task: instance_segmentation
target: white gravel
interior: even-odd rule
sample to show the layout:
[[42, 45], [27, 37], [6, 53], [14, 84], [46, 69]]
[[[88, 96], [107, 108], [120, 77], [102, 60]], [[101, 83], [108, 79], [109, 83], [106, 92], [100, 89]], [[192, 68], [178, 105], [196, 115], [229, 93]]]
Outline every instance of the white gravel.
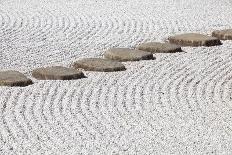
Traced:
[[[36, 84], [23, 88], [16, 88], [0, 87], [0, 154], [98, 154], [232, 154], [232, 41], [223, 41], [223, 46], [193, 48], [189, 47], [184, 48], [185, 53], [163, 54], [155, 54], [156, 60], [133, 62], [124, 63], [128, 69], [122, 72], [110, 73], [85, 72], [88, 78], [72, 81], [40, 81], [33, 79]], [[31, 70], [37, 67], [56, 65], [69, 66], [73, 61], [86, 57], [101, 57], [104, 51], [113, 47], [134, 47], [142, 42], [153, 41], [165, 41], [168, 36], [188, 32], [199, 32], [205, 34], [209, 34], [216, 29], [232, 28], [232, 0], [0, 0], [0, 70], [16, 69], [31, 77]]]

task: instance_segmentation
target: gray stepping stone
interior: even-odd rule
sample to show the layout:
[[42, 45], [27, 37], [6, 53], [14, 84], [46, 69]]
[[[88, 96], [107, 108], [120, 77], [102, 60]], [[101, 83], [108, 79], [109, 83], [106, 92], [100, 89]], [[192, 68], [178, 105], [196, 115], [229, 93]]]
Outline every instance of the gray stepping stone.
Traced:
[[185, 46], [213, 46], [220, 45], [222, 44], [220, 40], [218, 38], [204, 35], [195, 33], [186, 33], [188, 34], [183, 34], [170, 37], [169, 38], [169, 42], [175, 44]]
[[232, 29], [227, 29], [223, 30], [217, 30], [212, 32], [212, 36], [214, 37], [217, 37], [218, 39], [225, 40], [232, 40]]
[[97, 58], [84, 58], [84, 59], [76, 61], [73, 65], [75, 69], [81, 68], [87, 71], [93, 71], [108, 72], [119, 71], [126, 70], [125, 66], [120, 62], [105, 59]]
[[29, 84], [33, 84], [32, 80], [28, 78], [24, 75], [21, 73], [17, 71], [13, 71], [9, 70], [10, 71], [4, 71], [0, 72], [0, 86], [22, 86], [20, 87], [31, 85]]
[[149, 43], [144, 43], [139, 45], [137, 48], [137, 49], [150, 52], [153, 53], [169, 53], [182, 52], [181, 46], [173, 44], [167, 43], [151, 42], [147, 42]]
[[147, 60], [154, 59], [153, 55], [152, 53], [139, 50], [137, 50], [126, 48], [113, 48], [108, 50], [104, 53], [104, 57], [107, 59], [115, 60], [120, 61], [132, 61]]
[[84, 78], [85, 77], [83, 73], [82, 72], [72, 68], [68, 68], [60, 66], [54, 66], [50, 67], [40, 68], [33, 70], [32, 74], [36, 79], [43, 80], [68, 80]]

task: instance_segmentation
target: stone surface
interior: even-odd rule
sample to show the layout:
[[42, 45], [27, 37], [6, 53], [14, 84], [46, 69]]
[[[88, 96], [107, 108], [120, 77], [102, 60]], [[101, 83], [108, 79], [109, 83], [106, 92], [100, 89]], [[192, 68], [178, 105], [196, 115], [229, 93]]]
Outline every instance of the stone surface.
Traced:
[[33, 84], [32, 80], [31, 80], [21, 73], [17, 71], [13, 71], [9, 70], [11, 71], [1, 71], [0, 74], [0, 86], [27, 86], [31, 84]]
[[170, 37], [169, 38], [169, 42], [175, 44], [185, 46], [213, 46], [220, 45], [222, 44], [220, 40], [218, 38], [204, 35], [195, 33], [186, 33], [188, 34], [183, 34]]
[[87, 71], [95, 71], [108, 72], [119, 71], [126, 70], [125, 66], [120, 62], [104, 59], [98, 58], [84, 58], [84, 59], [76, 61], [73, 66], [77, 69], [78, 68], [82, 68]]
[[181, 46], [173, 44], [167, 43], [151, 42], [147, 42], [149, 43], [144, 43], [139, 45], [137, 48], [137, 49], [150, 52], [153, 53], [169, 53], [180, 52], [182, 51]]
[[217, 30], [212, 32], [212, 36], [214, 37], [217, 37], [218, 39], [225, 40], [232, 40], [232, 29], [227, 29], [223, 30]]
[[43, 80], [69, 80], [83, 78], [85, 77], [83, 73], [82, 72], [72, 68], [68, 68], [60, 66], [54, 66], [50, 67], [40, 68], [33, 70], [32, 74], [36, 79]]
[[108, 50], [104, 53], [104, 57], [107, 59], [115, 60], [120, 61], [132, 61], [147, 60], [154, 59], [153, 55], [152, 53], [139, 50], [137, 50], [126, 48], [113, 48]]

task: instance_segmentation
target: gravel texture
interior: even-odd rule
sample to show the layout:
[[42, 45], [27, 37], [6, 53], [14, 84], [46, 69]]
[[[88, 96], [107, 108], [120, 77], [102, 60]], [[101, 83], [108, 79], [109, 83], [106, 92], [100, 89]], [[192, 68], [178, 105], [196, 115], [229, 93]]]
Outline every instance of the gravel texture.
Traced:
[[[126, 67], [127, 71], [110, 73], [94, 72], [84, 72], [88, 78], [71, 81], [39, 81], [33, 78], [34, 84], [23, 88], [19, 87], [0, 87], [0, 154], [6, 155], [13, 154], [128, 154], [232, 154], [232, 148], [232, 52], [232, 41], [222, 41], [223, 45], [210, 47], [183, 47], [184, 52], [176, 53], [155, 54], [156, 60], [123, 63]], [[15, 69], [32, 78], [31, 71], [37, 67], [54, 66], [68, 66], [78, 59], [93, 57], [101, 57], [106, 50], [115, 47], [133, 48], [144, 42], [165, 42], [169, 36], [191, 32], [209, 35], [215, 30], [229, 29], [232, 25], [232, 4], [231, 0], [108, 0], [0, 0], [0, 66], [1, 70]]]

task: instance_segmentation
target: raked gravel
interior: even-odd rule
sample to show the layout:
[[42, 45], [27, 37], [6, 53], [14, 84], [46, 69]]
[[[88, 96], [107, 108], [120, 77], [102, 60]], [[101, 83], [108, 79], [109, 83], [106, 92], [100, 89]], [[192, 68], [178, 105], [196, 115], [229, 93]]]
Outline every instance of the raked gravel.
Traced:
[[232, 154], [232, 41], [223, 41], [221, 46], [207, 47], [184, 47], [183, 52], [177, 53], [155, 54], [156, 60], [132, 62], [125, 62], [126, 71], [109, 73], [95, 72], [84, 72], [87, 78], [71, 81], [38, 81], [31, 76], [31, 71], [37, 67], [54, 66], [63, 66], [67, 67], [75, 61], [84, 58], [101, 57], [107, 49], [117, 47], [134, 48], [141, 43], [154, 41], [165, 42], [169, 36], [185, 33], [199, 33], [210, 35], [213, 30], [227, 29], [232, 27], [232, 0], [19, 0], [0, 0], [0, 70], [16, 69], [34, 80], [34, 85], [22, 88], [0, 87], [0, 154], [99, 154]]

